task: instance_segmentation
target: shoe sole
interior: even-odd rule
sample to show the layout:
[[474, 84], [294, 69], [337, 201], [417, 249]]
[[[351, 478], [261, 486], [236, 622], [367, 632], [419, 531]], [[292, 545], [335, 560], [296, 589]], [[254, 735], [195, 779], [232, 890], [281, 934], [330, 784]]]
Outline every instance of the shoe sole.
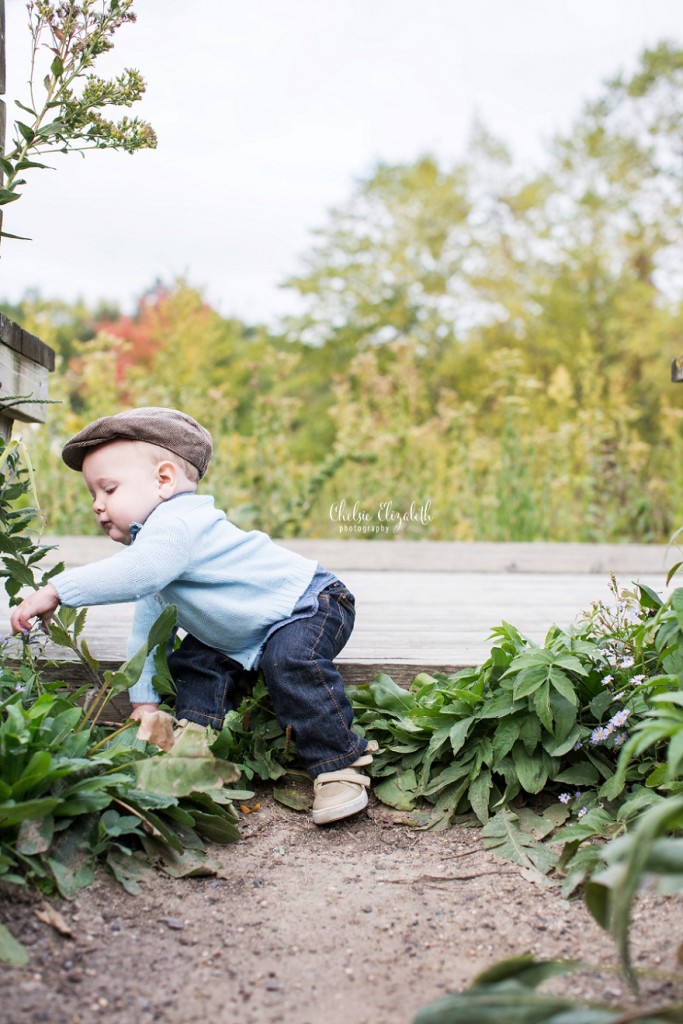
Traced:
[[312, 819], [314, 824], [319, 825], [330, 823], [353, 815], [359, 812], [365, 808], [368, 802], [368, 796], [367, 792], [364, 788], [357, 798], [341, 806], [325, 808], [312, 811]]

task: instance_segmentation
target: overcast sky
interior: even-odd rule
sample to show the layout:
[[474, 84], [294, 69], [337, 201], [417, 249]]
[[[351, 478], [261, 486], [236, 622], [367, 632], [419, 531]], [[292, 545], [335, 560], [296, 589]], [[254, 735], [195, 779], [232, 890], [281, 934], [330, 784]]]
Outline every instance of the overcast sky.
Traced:
[[[151, 122], [159, 134], [159, 149], [137, 154], [95, 153], [61, 159], [56, 171], [34, 171], [23, 199], [7, 209], [5, 230], [33, 237], [31, 242], [3, 240], [0, 264], [0, 300], [16, 300], [29, 288], [55, 298], [115, 299], [132, 311], [134, 299], [158, 278], [167, 282], [183, 275], [225, 314], [274, 323], [278, 315], [293, 309], [293, 298], [279, 286], [311, 245], [311, 229], [325, 224], [328, 210], [351, 195], [354, 179], [367, 174], [378, 160], [407, 161], [429, 151], [448, 162], [463, 154], [474, 115], [508, 144], [520, 162], [540, 162], [545, 139], [566, 128], [605, 79], [633, 67], [642, 48], [665, 39], [683, 42], [683, 3], [674, 0], [280, 0], [136, 0], [137, 24], [123, 28], [100, 73], [114, 74], [123, 67], [138, 67], [148, 83], [147, 94], [133, 112]], [[9, 118], [16, 98], [25, 100], [30, 53], [25, 0], [6, 0]]]

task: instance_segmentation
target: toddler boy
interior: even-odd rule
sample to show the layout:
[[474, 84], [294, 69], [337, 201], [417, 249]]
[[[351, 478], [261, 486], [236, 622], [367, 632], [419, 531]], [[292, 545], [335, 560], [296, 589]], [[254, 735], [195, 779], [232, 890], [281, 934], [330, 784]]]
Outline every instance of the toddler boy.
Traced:
[[[27, 631], [36, 616], [47, 626], [60, 602], [70, 607], [136, 601], [128, 655], [139, 649], [164, 605], [177, 607], [177, 623], [187, 634], [168, 662], [177, 685], [176, 717], [220, 729], [226, 712], [240, 702], [239, 690], [262, 671], [281, 727], [290, 727], [298, 753], [314, 783], [313, 822], [323, 824], [353, 815], [365, 807], [370, 779], [357, 769], [372, 762], [366, 739], [353, 732], [353, 711], [333, 661], [353, 631], [354, 598], [341, 582], [314, 562], [277, 545], [262, 531], [241, 531], [214, 507], [214, 498], [194, 493], [213, 453], [210, 433], [192, 418], [174, 409], [146, 407], [98, 419], [74, 436], [61, 453], [66, 466], [83, 473], [100, 527], [113, 540], [126, 546], [113, 557], [57, 574], [49, 584], [27, 597], [11, 614], [12, 631]], [[133, 719], [158, 706], [159, 698], [152, 684], [153, 660], [151, 654], [138, 681], [130, 691]]]

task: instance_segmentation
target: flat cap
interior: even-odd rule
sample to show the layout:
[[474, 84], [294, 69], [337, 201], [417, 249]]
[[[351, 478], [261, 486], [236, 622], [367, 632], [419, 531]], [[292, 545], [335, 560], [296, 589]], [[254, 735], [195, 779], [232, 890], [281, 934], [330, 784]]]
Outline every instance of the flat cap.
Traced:
[[117, 440], [131, 440], [148, 442], [164, 448], [185, 460], [197, 469], [200, 479], [205, 473], [212, 454], [212, 442], [210, 433], [190, 416], [177, 410], [159, 407], [143, 407], [96, 420], [71, 438], [63, 448], [62, 457], [68, 467], [80, 471], [87, 454], [96, 447]]

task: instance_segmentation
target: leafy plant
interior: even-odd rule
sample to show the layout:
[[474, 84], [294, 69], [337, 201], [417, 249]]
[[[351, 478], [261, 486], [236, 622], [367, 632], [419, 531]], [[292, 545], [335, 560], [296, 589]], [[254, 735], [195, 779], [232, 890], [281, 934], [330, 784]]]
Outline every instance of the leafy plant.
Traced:
[[579, 969], [584, 966], [574, 961], [538, 961], [529, 955], [500, 962], [478, 976], [464, 992], [445, 996], [423, 1008], [413, 1020], [413, 1024], [622, 1024], [639, 1021], [643, 1024], [664, 1024], [668, 1022], [683, 1022], [683, 1006], [623, 1011], [587, 1005], [567, 996], [549, 995], [537, 991], [539, 985], [545, 981]]
[[[69, 0], [59, 3], [31, 0], [27, 5], [32, 42], [30, 103], [14, 101], [27, 117], [14, 123], [14, 141], [0, 157], [0, 168], [5, 178], [4, 187], [0, 187], [0, 207], [16, 201], [23, 194], [18, 190], [27, 183], [22, 176], [26, 171], [45, 168], [42, 158], [50, 153], [83, 152], [89, 149], [122, 149], [129, 152], [156, 146], [156, 137], [151, 127], [139, 119], [125, 117], [116, 124], [101, 113], [107, 107], [130, 107], [141, 98], [146, 85], [138, 71], [127, 69], [115, 79], [105, 80], [90, 71], [97, 59], [113, 47], [113, 36], [122, 25], [134, 21], [133, 0]], [[43, 69], [43, 49], [49, 54], [48, 68]], [[41, 69], [47, 70], [40, 83]]]

